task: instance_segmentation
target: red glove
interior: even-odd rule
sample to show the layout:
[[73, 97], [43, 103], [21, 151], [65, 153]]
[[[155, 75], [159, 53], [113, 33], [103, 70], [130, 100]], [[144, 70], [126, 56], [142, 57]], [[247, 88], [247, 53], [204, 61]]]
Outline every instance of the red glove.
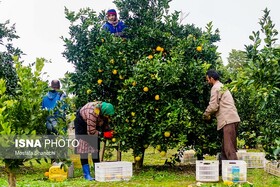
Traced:
[[113, 130], [109, 131], [103, 133], [104, 138], [108, 139], [112, 139], [113, 137], [113, 131], [111, 131]]

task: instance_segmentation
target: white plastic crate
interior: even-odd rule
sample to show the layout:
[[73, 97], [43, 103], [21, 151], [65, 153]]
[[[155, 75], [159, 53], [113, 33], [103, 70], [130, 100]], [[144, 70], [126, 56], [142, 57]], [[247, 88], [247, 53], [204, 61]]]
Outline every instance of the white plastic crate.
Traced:
[[105, 162], [95, 163], [95, 180], [98, 181], [102, 182], [113, 181], [127, 180], [131, 179], [132, 175], [132, 162], [118, 161], [120, 162]]
[[236, 154], [237, 154], [238, 160], [242, 160], [242, 156], [246, 153], [247, 153], [247, 151], [243, 149], [239, 150], [238, 150]]
[[[239, 150], [236, 152], [238, 160], [242, 160], [242, 156], [247, 153], [247, 151], [243, 149], [242, 149], [240, 150]], [[221, 154], [222, 153], [217, 153], [216, 158], [218, 161], [219, 159], [219, 158]]]
[[222, 160], [222, 177], [223, 181], [230, 181], [238, 183], [243, 183], [247, 181], [247, 165], [245, 161], [241, 160]]
[[219, 181], [219, 161], [208, 160], [197, 160], [196, 163], [196, 181], [207, 182], [215, 182]]
[[266, 172], [276, 176], [280, 177], [280, 163], [275, 161], [273, 162], [269, 161], [265, 164], [265, 168], [264, 169]]
[[265, 164], [265, 153], [261, 152], [238, 152], [237, 155], [239, 160], [244, 160], [247, 164], [247, 168], [264, 168]]
[[195, 164], [196, 164], [197, 157], [195, 155], [195, 151], [193, 150], [186, 150], [182, 153], [184, 154], [179, 157], [179, 158], [181, 162], [181, 163], [194, 165]]

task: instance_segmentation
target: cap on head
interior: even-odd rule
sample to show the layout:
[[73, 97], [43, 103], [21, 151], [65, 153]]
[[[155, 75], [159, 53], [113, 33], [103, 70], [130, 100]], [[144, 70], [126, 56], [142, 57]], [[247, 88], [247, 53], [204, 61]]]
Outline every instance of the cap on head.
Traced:
[[56, 89], [60, 89], [60, 81], [58, 80], [52, 80], [51, 83], [51, 88]]
[[102, 102], [101, 107], [101, 112], [103, 116], [107, 116], [105, 115], [111, 116], [115, 113], [113, 105], [110, 103]]
[[109, 14], [113, 15], [117, 15], [117, 13], [115, 9], [110, 9], [107, 11], [107, 15], [111, 15]]

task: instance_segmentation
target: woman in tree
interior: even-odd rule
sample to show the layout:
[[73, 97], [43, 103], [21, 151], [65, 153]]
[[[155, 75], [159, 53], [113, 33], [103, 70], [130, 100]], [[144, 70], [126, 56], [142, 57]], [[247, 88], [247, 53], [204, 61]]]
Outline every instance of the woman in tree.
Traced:
[[124, 36], [123, 31], [124, 28], [126, 28], [125, 24], [122, 21], [118, 20], [117, 14], [115, 9], [110, 9], [108, 10], [106, 15], [107, 19], [106, 23], [103, 25], [103, 29], [107, 30], [108, 31], [116, 36], [124, 37], [122, 36]]

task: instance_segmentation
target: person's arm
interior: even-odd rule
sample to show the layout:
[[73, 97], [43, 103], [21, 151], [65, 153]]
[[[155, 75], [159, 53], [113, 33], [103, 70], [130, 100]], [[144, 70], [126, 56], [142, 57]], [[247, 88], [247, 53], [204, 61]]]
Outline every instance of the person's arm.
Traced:
[[122, 28], [122, 30], [126, 28], [127, 28], [127, 27], [124, 22], [121, 21], [122, 26], [121, 24]]
[[41, 104], [41, 108], [44, 109], [45, 107], [44, 106], [44, 102], [42, 100]]
[[123, 31], [126, 27], [124, 23], [121, 21], [119, 21], [117, 28], [117, 32], [114, 34], [117, 36], [124, 37], [124, 32]]
[[60, 99], [58, 100], [63, 100], [67, 97], [65, 93], [63, 92], [61, 92], [60, 95]]
[[210, 116], [212, 114], [217, 112], [219, 108], [219, 89], [215, 87], [212, 87], [211, 92], [211, 94], [209, 104], [206, 109], [203, 115], [206, 116]]
[[111, 127], [110, 127], [108, 118], [103, 118], [103, 125], [101, 126], [102, 132], [110, 131], [111, 129]]
[[99, 135], [101, 137], [108, 138], [106, 139], [111, 139], [113, 136], [113, 132], [112, 130], [108, 130], [104, 131], [101, 132], [96, 129], [98, 118], [98, 114], [97, 116], [94, 112], [93, 115], [93, 119], [91, 120], [87, 120], [87, 125], [88, 123], [87, 128], [88, 128], [87, 130], [88, 134], [93, 135]]
[[62, 108], [63, 112], [63, 114], [62, 115], [64, 119], [66, 116], [66, 111], [68, 107], [68, 104], [66, 102], [66, 97], [67, 97], [65, 93], [63, 92], [62, 91], [60, 98], [60, 102], [62, 102], [61, 110]]
[[106, 22], [102, 27], [102, 29], [109, 31], [110, 31], [110, 29], [108, 23]]
[[46, 102], [44, 102], [45, 98], [44, 96], [41, 103], [41, 105], [42, 109], [46, 109], [44, 108], [46, 107], [44, 103]]

